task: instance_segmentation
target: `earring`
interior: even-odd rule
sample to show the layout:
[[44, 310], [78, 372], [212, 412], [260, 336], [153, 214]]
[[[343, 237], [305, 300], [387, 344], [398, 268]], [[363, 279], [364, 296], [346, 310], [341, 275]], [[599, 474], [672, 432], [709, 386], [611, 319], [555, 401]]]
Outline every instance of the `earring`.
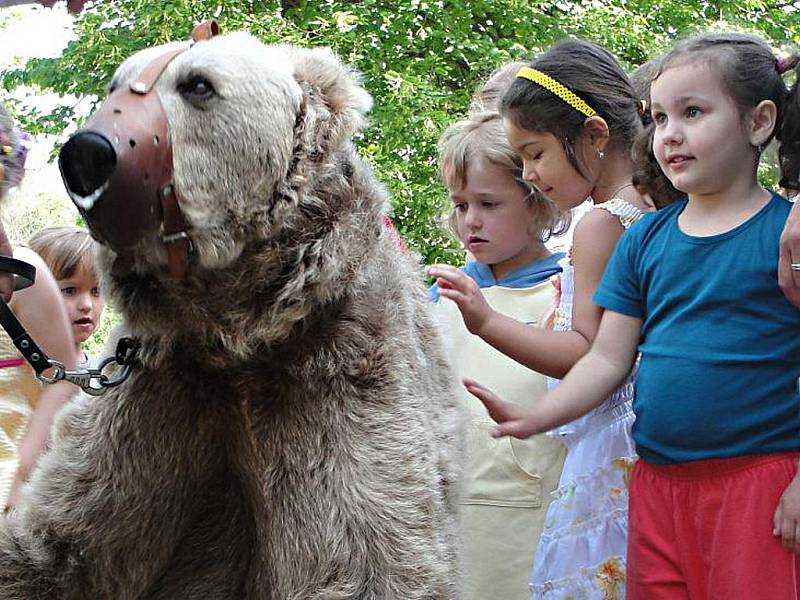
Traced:
[[597, 150], [597, 154], [599, 158], [599, 159], [603, 159], [605, 155], [603, 151], [598, 149]]

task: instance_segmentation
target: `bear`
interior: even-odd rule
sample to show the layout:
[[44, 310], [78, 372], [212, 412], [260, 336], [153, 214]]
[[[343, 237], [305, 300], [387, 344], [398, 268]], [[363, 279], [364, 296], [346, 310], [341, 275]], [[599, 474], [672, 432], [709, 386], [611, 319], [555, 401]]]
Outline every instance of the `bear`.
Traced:
[[[103, 291], [122, 316], [121, 331], [141, 343], [128, 379], [101, 397], [82, 395], [60, 411], [50, 445], [23, 489], [22, 500], [0, 527], [0, 599], [67, 598], [149, 599], [453, 599], [459, 596], [457, 503], [464, 420], [456, 403], [455, 380], [428, 307], [419, 259], [400, 249], [382, 223], [389, 196], [352, 144], [372, 101], [355, 74], [328, 49], [267, 45], [245, 32], [235, 32], [193, 44], [179, 42], [142, 50], [122, 63], [109, 85], [109, 102], [116, 90], [140, 88], [136, 78], [166, 52], [180, 51], [161, 68], [153, 87], [167, 119], [174, 168], [173, 181], [191, 246], [182, 275], [172, 273], [164, 232], [138, 226], [133, 212], [106, 215], [127, 239], [122, 243], [93, 222], [93, 204], [104, 202], [103, 194], [80, 190], [82, 177], [98, 181], [116, 169], [133, 168], [127, 188], [151, 176], [122, 161], [122, 146], [142, 148], [142, 138], [96, 142], [101, 146], [60, 153], [65, 182], [101, 245], [97, 257]], [[106, 164], [99, 155], [115, 145], [119, 154]]]

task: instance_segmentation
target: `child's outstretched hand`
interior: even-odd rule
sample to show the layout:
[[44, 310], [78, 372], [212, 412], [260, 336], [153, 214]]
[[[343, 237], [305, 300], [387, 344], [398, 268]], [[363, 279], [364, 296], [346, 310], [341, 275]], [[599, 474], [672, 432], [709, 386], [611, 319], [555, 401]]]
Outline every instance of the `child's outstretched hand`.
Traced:
[[492, 432], [492, 437], [500, 437], [509, 435], [520, 439], [524, 439], [543, 430], [534, 413], [530, 410], [513, 403], [501, 399], [492, 392], [475, 381], [470, 379], [464, 379], [463, 383], [467, 390], [476, 397], [484, 404], [493, 420], [499, 424]]
[[773, 535], [781, 537], [784, 546], [788, 549], [796, 554], [800, 554], [800, 475], [798, 475], [792, 481], [783, 493], [779, 502], [773, 518], [774, 524]]
[[428, 267], [425, 272], [430, 276], [436, 278], [436, 282], [439, 286], [439, 295], [455, 302], [461, 313], [466, 327], [470, 333], [479, 335], [481, 330], [491, 315], [492, 310], [483, 296], [477, 283], [468, 275], [453, 266], [444, 264], [436, 264]]

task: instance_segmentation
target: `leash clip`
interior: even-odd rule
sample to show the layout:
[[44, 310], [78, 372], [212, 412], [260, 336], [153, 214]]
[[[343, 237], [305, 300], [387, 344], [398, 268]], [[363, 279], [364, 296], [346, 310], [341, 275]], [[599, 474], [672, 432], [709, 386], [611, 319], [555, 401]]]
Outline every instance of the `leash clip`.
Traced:
[[[85, 368], [72, 371], [66, 370], [64, 364], [56, 360], [48, 359], [49, 367], [55, 370], [51, 376], [47, 376], [42, 373], [37, 373], [37, 378], [44, 383], [51, 384], [64, 380], [79, 387], [87, 394], [93, 396], [102, 396], [111, 388], [120, 385], [129, 377], [132, 365], [140, 346], [139, 341], [133, 338], [125, 338], [119, 340], [114, 357], [110, 356], [102, 360], [97, 368]], [[118, 377], [111, 379], [103, 371], [113, 362], [123, 367], [122, 371]]]
[[[99, 396], [104, 395], [108, 388], [104, 386], [105, 381], [107, 377], [103, 375], [100, 368], [89, 368], [85, 369], [80, 369], [73, 371], [65, 371], [63, 379], [81, 388], [86, 393], [93, 396]], [[99, 387], [96, 387], [91, 384], [95, 381], [99, 382]]]

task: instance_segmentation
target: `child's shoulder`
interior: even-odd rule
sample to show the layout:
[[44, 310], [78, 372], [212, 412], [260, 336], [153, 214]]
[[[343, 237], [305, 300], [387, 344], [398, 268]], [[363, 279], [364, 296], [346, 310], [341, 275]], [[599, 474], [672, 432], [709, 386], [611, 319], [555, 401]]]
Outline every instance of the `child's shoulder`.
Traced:
[[624, 230], [628, 230], [656, 213], [644, 213], [632, 204], [621, 200], [612, 200], [605, 203], [596, 205], [584, 215], [576, 225], [574, 233], [574, 244], [578, 244], [606, 239], [611, 239], [616, 241]]
[[644, 212], [636, 205], [622, 198], [614, 198], [602, 203], [596, 204], [594, 208], [607, 213], [617, 219], [622, 226], [626, 229], [639, 220], [643, 216]]
[[787, 217], [798, 198], [798, 196], [796, 196], [791, 200], [780, 194], [773, 192], [772, 195], [771, 204], [778, 213]]
[[677, 223], [677, 218], [684, 208], [689, 199], [684, 197], [658, 210], [646, 213], [628, 229], [628, 235], [634, 237], [645, 238], [657, 231], [661, 230], [673, 223]]

